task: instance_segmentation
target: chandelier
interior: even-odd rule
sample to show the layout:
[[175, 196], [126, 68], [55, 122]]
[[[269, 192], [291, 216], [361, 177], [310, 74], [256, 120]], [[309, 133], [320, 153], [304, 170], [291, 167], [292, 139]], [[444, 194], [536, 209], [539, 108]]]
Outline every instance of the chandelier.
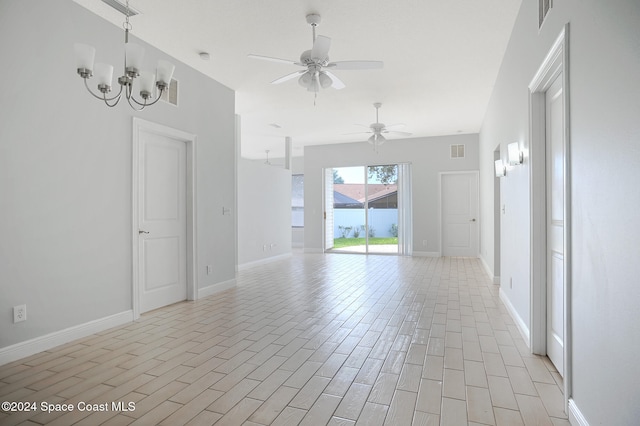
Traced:
[[[129, 104], [134, 110], [139, 111], [158, 102], [164, 92], [169, 87], [175, 66], [166, 60], [159, 60], [155, 73], [147, 71], [140, 71], [145, 50], [139, 44], [129, 43], [129, 33], [132, 27], [129, 21], [130, 15], [129, 1], [126, 0], [126, 19], [123, 25], [125, 32], [125, 50], [124, 73], [117, 81], [120, 86], [118, 93], [114, 96], [110, 96], [114, 69], [112, 65], [103, 63], [94, 63], [95, 53], [95, 48], [85, 44], [75, 43], [75, 50], [77, 65], [77, 72], [83, 79], [86, 88], [93, 96], [105, 102], [106, 106], [113, 107], [118, 104], [123, 94]], [[88, 81], [95, 74], [97, 82], [97, 89], [99, 93], [94, 92], [89, 86]], [[135, 97], [133, 88], [134, 80], [139, 77], [139, 99]], [[153, 101], [155, 88], [160, 92]]]

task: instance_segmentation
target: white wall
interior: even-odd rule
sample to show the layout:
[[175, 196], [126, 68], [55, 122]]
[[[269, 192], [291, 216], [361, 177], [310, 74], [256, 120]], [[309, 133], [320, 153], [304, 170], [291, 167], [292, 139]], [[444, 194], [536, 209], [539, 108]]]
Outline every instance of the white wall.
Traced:
[[[3, 0], [0, 4], [0, 51], [2, 55], [0, 81], [4, 82], [0, 105], [0, 348], [2, 348], [132, 309], [132, 117], [136, 116], [197, 135], [197, 277], [199, 289], [207, 288], [235, 279], [235, 215], [222, 216], [222, 206], [235, 206], [234, 92], [147, 45], [145, 62], [151, 68], [160, 57], [176, 63], [175, 77], [180, 83], [179, 108], [163, 103], [136, 114], [125, 103], [111, 109], [89, 95], [75, 69], [73, 45], [77, 40], [97, 47], [97, 61], [116, 63], [118, 74], [123, 54], [123, 31], [69, 0], [50, 1], [46, 0]], [[26, 303], [28, 321], [12, 324], [12, 306]], [[206, 265], [214, 265], [214, 274], [206, 275]]]
[[[439, 213], [438, 182], [438, 173], [442, 171], [471, 170], [478, 170], [478, 135], [474, 134], [462, 135], [390, 140], [380, 147], [378, 153], [366, 142], [357, 143], [310, 146], [305, 147], [304, 165], [305, 175], [305, 250], [312, 252], [323, 251], [323, 219], [322, 190], [323, 168], [404, 163], [412, 163], [413, 195], [413, 228], [414, 254], [438, 254], [440, 250], [438, 217]], [[450, 159], [450, 144], [465, 144], [465, 158]], [[427, 244], [423, 245], [425, 239]]]
[[[495, 87], [480, 135], [481, 213], [486, 217], [493, 213], [493, 150], [500, 143], [504, 154], [508, 142], [521, 141], [528, 151], [528, 85], [563, 26], [570, 22], [569, 48], [570, 86], [571, 227], [573, 371], [572, 394], [573, 402], [589, 424], [636, 425], [640, 414], [640, 378], [636, 355], [640, 350], [640, 264], [638, 260], [640, 233], [638, 214], [640, 206], [640, 101], [640, 3], [636, 0], [571, 0], [556, 2], [542, 29], [537, 29], [537, 1], [528, 0], [523, 2]], [[502, 290], [526, 325], [530, 327], [530, 269], [529, 164], [525, 158], [525, 164], [511, 170], [506, 178], [501, 179], [502, 202], [506, 205], [506, 213], [502, 218], [501, 278], [504, 285], [513, 276], [513, 290], [503, 285]], [[481, 227], [482, 253], [491, 265], [493, 222], [484, 220]]]
[[275, 165], [266, 165], [263, 160], [255, 160], [240, 159], [238, 163], [238, 265], [239, 269], [267, 261], [270, 259], [291, 254], [291, 171]]

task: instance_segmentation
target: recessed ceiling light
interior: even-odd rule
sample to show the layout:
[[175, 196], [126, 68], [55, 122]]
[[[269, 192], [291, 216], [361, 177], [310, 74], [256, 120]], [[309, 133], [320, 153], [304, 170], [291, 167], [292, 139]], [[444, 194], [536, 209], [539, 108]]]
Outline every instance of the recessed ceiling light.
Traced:
[[207, 52], [200, 52], [199, 54], [200, 58], [204, 61], [209, 61], [211, 57], [209, 53]]

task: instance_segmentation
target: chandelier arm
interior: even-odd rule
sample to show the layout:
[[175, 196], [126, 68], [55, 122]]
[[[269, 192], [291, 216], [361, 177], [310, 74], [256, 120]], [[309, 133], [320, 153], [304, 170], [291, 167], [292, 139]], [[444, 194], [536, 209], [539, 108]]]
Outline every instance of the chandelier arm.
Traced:
[[[129, 96], [126, 96], [128, 102], [132, 109], [136, 111], [141, 111], [145, 108], [147, 104], [146, 103], [142, 104], [136, 101], [130, 93]], [[138, 108], [131, 102], [132, 99], [137, 104], [142, 106], [139, 108]]]
[[87, 80], [89, 79], [85, 78], [82, 80], [84, 80], [85, 86], [89, 93], [99, 100], [106, 100], [110, 101], [120, 97], [122, 92], [122, 87], [121, 85], [120, 90], [116, 96], [110, 98], [106, 98], [106, 94], [103, 94], [103, 96], [97, 95], [99, 94], [94, 93], [88, 85]]
[[157, 103], [161, 98], [164, 89], [160, 89], [159, 88], [160, 92], [157, 97], [153, 102], [150, 103], [149, 104], [145, 98], [144, 102], [139, 102], [133, 95], [131, 92], [130, 99], [134, 101], [137, 105], [145, 107], [147, 106], [151, 106]]
[[[102, 99], [107, 106], [110, 107], [115, 107], [119, 102], [121, 98], [119, 96], [116, 98], [106, 98], [106, 93], [103, 99]], [[115, 99], [115, 102], [114, 102], [110, 104], [109, 101]]]

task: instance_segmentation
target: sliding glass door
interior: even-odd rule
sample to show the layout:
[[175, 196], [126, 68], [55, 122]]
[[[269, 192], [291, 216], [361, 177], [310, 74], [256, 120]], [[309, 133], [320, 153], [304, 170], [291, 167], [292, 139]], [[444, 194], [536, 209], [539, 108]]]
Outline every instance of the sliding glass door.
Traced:
[[[332, 224], [325, 220], [325, 250], [333, 252], [391, 254], [410, 254], [406, 244], [406, 236], [411, 225], [410, 218], [403, 209], [410, 206], [410, 188], [402, 184], [409, 182], [408, 165], [391, 164], [387, 165], [344, 167], [325, 169], [325, 198], [326, 218], [332, 218]], [[408, 188], [409, 192], [405, 194], [400, 193], [400, 188]], [[332, 206], [327, 200], [332, 199]]]

